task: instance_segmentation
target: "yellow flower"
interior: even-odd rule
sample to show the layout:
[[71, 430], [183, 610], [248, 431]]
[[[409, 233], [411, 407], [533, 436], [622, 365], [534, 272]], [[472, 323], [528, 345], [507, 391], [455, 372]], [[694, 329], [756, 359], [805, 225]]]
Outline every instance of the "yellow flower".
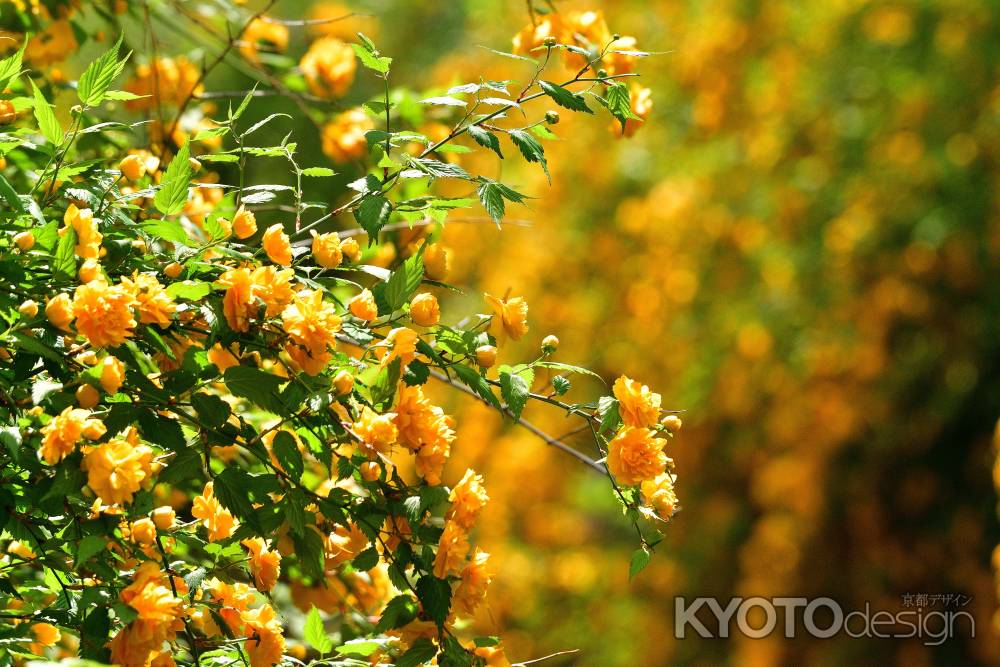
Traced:
[[123, 362], [114, 357], [109, 355], [102, 360], [101, 368], [101, 372], [99, 381], [104, 391], [109, 394], [113, 394], [117, 393], [124, 380], [125, 372], [125, 368]]
[[150, 518], [144, 517], [131, 523], [131, 534], [132, 540], [141, 545], [151, 545], [155, 543], [157, 535], [156, 527], [154, 523]]
[[356, 68], [355, 54], [351, 46], [334, 37], [325, 37], [315, 40], [300, 61], [300, 68], [313, 94], [323, 97], [339, 97], [344, 95], [353, 82]]
[[140, 154], [131, 154], [123, 158], [119, 164], [119, 169], [124, 177], [129, 180], [135, 181], [141, 178], [146, 172], [146, 167], [145, 162]]
[[242, 543], [250, 552], [249, 568], [254, 578], [255, 584], [258, 590], [265, 592], [272, 590], [277, 581], [280, 574], [280, 567], [281, 557], [279, 553], [268, 549], [265, 541], [260, 537], [243, 540]]
[[208, 350], [207, 355], [209, 362], [215, 365], [222, 372], [231, 367], [239, 365], [239, 359], [228, 349], [222, 347], [221, 343], [216, 343]]
[[170, 625], [181, 616], [183, 601], [173, 595], [167, 578], [156, 561], [147, 560], [140, 565], [133, 576], [133, 583], [123, 589], [120, 595], [121, 600], [137, 611], [139, 620], [151, 622], [158, 625]]
[[398, 430], [394, 421], [396, 414], [392, 413], [379, 414], [367, 406], [364, 406], [358, 420], [354, 422], [353, 427], [354, 432], [362, 441], [361, 448], [370, 458], [374, 458], [376, 454], [380, 453], [384, 454], [389, 452], [398, 439]]
[[322, 128], [321, 135], [322, 151], [335, 162], [343, 163], [364, 158], [369, 150], [365, 135], [369, 130], [374, 129], [374, 124], [362, 109], [352, 109], [341, 113], [336, 116]]
[[40, 451], [43, 459], [47, 464], [54, 465], [71, 453], [82, 438], [94, 440], [101, 438], [107, 432], [102, 421], [90, 417], [90, 410], [68, 407], [57, 416], [52, 419], [42, 430], [43, 439]]
[[423, 255], [424, 268], [428, 277], [432, 279], [442, 281], [446, 279], [451, 269], [451, 250], [439, 243], [428, 244]]
[[68, 56], [76, 51], [78, 46], [73, 29], [69, 21], [64, 18], [50, 22], [45, 28], [30, 39], [25, 49], [24, 58], [35, 67], [44, 67], [63, 60]]
[[140, 322], [147, 324], [154, 323], [158, 324], [161, 328], [165, 328], [171, 324], [171, 315], [177, 310], [177, 305], [157, 279], [154, 274], [137, 272], [130, 278], [122, 278], [121, 283], [123, 287], [132, 291], [136, 299]]
[[325, 567], [329, 570], [349, 560], [369, 547], [369, 542], [367, 536], [356, 524], [350, 523], [346, 525], [339, 525], [324, 539]]
[[21, 252], [28, 252], [34, 247], [36, 240], [34, 234], [29, 231], [16, 233], [12, 240]]
[[352, 392], [354, 385], [354, 376], [350, 371], [344, 370], [340, 370], [335, 376], [333, 380], [333, 385], [336, 391], [337, 395], [342, 396]]
[[477, 607], [485, 601], [492, 574], [488, 565], [489, 554], [476, 548], [469, 563], [463, 568], [460, 575], [461, 581], [455, 590], [454, 597], [454, 605], [456, 610], [470, 616], [474, 614]]
[[366, 321], [372, 321], [378, 317], [378, 310], [373, 294], [369, 289], [365, 288], [361, 292], [350, 299], [347, 305], [349, 310], [354, 316]]
[[103, 238], [94, 219], [91, 209], [87, 208], [81, 210], [76, 205], [71, 203], [64, 214], [64, 226], [59, 231], [60, 236], [65, 235], [69, 229], [73, 229], [76, 235], [75, 254], [84, 259], [99, 258]]
[[34, 300], [28, 299], [19, 305], [18, 312], [23, 316], [30, 319], [35, 317], [38, 313], [38, 304]]
[[420, 293], [413, 298], [410, 305], [410, 315], [413, 321], [419, 326], [429, 327], [437, 324], [440, 319], [440, 310], [438, 302], [435, 296], [429, 293]]
[[281, 661], [285, 648], [285, 642], [282, 632], [282, 626], [273, 608], [267, 603], [257, 609], [243, 612], [241, 616], [245, 626], [245, 633], [248, 639], [242, 644], [250, 660], [250, 667], [271, 667]]
[[451, 521], [457, 524], [467, 531], [471, 530], [479, 514], [486, 504], [489, 498], [483, 485], [483, 477], [468, 468], [461, 481], [453, 488], [449, 497], [450, 507], [446, 515], [446, 521]]
[[479, 367], [484, 368], [490, 368], [496, 363], [497, 353], [497, 347], [490, 345], [478, 346], [475, 352], [476, 362]]
[[244, 206], [241, 205], [237, 211], [231, 223], [232, 230], [239, 239], [246, 239], [256, 233], [257, 229], [255, 216], [253, 212], [245, 210]]
[[152, 451], [148, 446], [139, 443], [136, 432], [130, 429], [126, 438], [116, 437], [105, 443], [92, 447], [85, 455], [81, 466], [88, 474], [88, 484], [105, 504], [120, 504], [130, 502], [144, 481], [152, 476]]
[[241, 37], [239, 49], [242, 55], [251, 62], [259, 64], [259, 49], [261, 44], [275, 52], [282, 52], [287, 48], [289, 37], [288, 28], [283, 24], [270, 20], [265, 15], [254, 19], [246, 26]]
[[218, 279], [219, 283], [227, 288], [223, 304], [225, 317], [230, 328], [237, 332], [245, 332], [249, 330], [249, 321], [254, 311], [252, 283], [250, 270], [245, 267], [237, 269], [231, 269], [223, 273]]
[[52, 325], [64, 331], [70, 332], [70, 324], [73, 319], [73, 308], [72, 303], [68, 294], [61, 293], [47, 300], [45, 310], [46, 317]]
[[137, 302], [136, 297], [130, 289], [122, 285], [111, 286], [101, 278], [76, 287], [73, 303], [73, 314], [76, 320], [76, 328], [94, 347], [117, 346], [133, 335], [136, 322], [131, 309]]
[[536, 22], [527, 26], [514, 36], [512, 40], [512, 49], [515, 54], [532, 55], [533, 50], [544, 45], [546, 41], [551, 38], [560, 43], [566, 43], [565, 30], [562, 17], [559, 13], [551, 13], [538, 18]]
[[641, 485], [641, 491], [645, 503], [654, 509], [659, 517], [668, 521], [674, 514], [677, 503], [677, 499], [674, 488], [674, 479], [671, 474], [664, 472], [651, 480], [643, 481]]
[[664, 471], [669, 459], [663, 451], [666, 440], [654, 437], [654, 432], [644, 428], [625, 426], [608, 445], [607, 465], [609, 470], [621, 484], [629, 486], [645, 481], [654, 479]]
[[434, 486], [440, 484], [444, 466], [450, 455], [450, 449], [453, 438], [453, 423], [451, 417], [445, 416], [443, 422], [448, 431], [452, 436], [448, 438], [440, 438], [434, 441], [423, 444], [416, 454], [415, 469], [418, 475], [429, 485]]
[[137, 111], [156, 108], [162, 104], [182, 104], [193, 95], [201, 94], [203, 88], [199, 67], [184, 57], [176, 58], [158, 58], [151, 64], [141, 64], [136, 68], [134, 77], [126, 83], [125, 89], [140, 97], [125, 102], [126, 109]]
[[459, 573], [464, 562], [469, 549], [468, 537], [464, 529], [458, 524], [452, 521], [447, 521], [439, 541], [437, 552], [433, 567], [433, 572], [436, 577], [443, 579], [450, 575]]
[[484, 667], [511, 667], [511, 664], [506, 657], [505, 652], [502, 646], [494, 646], [490, 647], [479, 647], [475, 648], [474, 653], [476, 656], [483, 659]]
[[157, 529], [166, 531], [171, 529], [175, 526], [176, 517], [175, 510], [171, 507], [167, 505], [155, 508], [152, 513], [152, 520]]
[[48, 623], [36, 623], [31, 626], [31, 631], [37, 643], [47, 647], [54, 646], [61, 638], [61, 631], [56, 627]]
[[432, 404], [425, 396], [421, 385], [410, 386], [400, 383], [399, 398], [395, 407], [396, 416], [394, 420], [399, 432], [399, 441], [412, 450], [417, 451], [425, 445], [445, 441], [449, 444], [454, 440], [455, 434], [450, 428], [449, 419], [441, 408]]
[[268, 257], [273, 262], [285, 266], [290, 265], [292, 260], [292, 254], [289, 237], [284, 231], [281, 223], [276, 223], [265, 230], [262, 240], [262, 245]]
[[515, 341], [520, 339], [528, 330], [527, 320], [528, 305], [523, 297], [517, 297], [500, 299], [488, 294], [484, 295], [487, 302], [492, 308], [494, 312], [490, 326], [490, 332], [496, 339], [498, 344], [502, 344], [508, 336]]
[[617, 379], [613, 387], [614, 396], [619, 402], [619, 413], [625, 425], [638, 427], [651, 426], [657, 423], [659, 416], [661, 400], [660, 394], [652, 392], [648, 387], [623, 375]]
[[267, 265], [256, 268], [251, 275], [253, 297], [259, 298], [266, 306], [265, 317], [274, 317], [281, 313], [292, 300], [294, 295], [294, 285], [292, 281], [294, 274], [294, 269], [279, 269], [273, 266]]
[[90, 409], [96, 406], [100, 400], [100, 396], [97, 390], [91, 384], [81, 384], [75, 393], [78, 405], [82, 408], [86, 409]]
[[97, 259], [90, 258], [85, 260], [81, 265], [78, 274], [81, 283], [85, 283], [98, 278], [102, 277], [101, 265]]
[[313, 239], [311, 248], [316, 264], [321, 267], [331, 269], [339, 266], [343, 258], [339, 236], [336, 232], [332, 232], [319, 234], [314, 231], [312, 233]]
[[340, 244], [342, 255], [352, 262], [356, 262], [360, 259], [361, 253], [360, 247], [356, 239], [352, 237], [347, 238], [342, 240]]
[[341, 329], [341, 319], [332, 304], [324, 303], [321, 290], [310, 291], [304, 290], [294, 297], [292, 303], [287, 306], [282, 313], [283, 328], [291, 341], [284, 348], [291, 358], [309, 375], [315, 375], [322, 371], [332, 357], [330, 350], [336, 345], [336, 333]]
[[202, 494], [194, 498], [192, 510], [192, 516], [201, 520], [207, 531], [209, 541], [214, 542], [230, 537], [235, 531], [238, 523], [229, 511], [225, 509], [214, 495], [214, 482], [207, 482]]

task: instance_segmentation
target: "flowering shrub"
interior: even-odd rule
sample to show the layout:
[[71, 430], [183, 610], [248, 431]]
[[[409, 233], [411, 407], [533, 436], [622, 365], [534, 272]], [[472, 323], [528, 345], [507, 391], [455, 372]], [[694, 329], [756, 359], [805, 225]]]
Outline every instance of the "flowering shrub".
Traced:
[[[285, 21], [235, 5], [165, 5], [16, 3], [3, 13], [10, 49], [0, 64], [6, 127], [1, 135], [0, 338], [0, 499], [3, 557], [0, 563], [0, 660], [72, 655], [121, 665], [244, 664], [256, 667], [307, 659], [442, 665], [509, 664], [500, 638], [469, 633], [465, 622], [485, 601], [492, 574], [490, 557], [472, 542], [489, 483], [471, 469], [450, 489], [441, 482], [451, 451], [461, 446], [453, 419], [433, 401], [434, 385], [471, 395], [604, 476], [639, 538], [629, 574], [644, 568], [677, 504], [667, 442], [681, 426], [648, 387], [625, 376], [587, 402], [567, 402], [572, 382], [600, 380], [593, 372], [557, 359], [558, 339], [547, 335], [531, 360], [497, 364], [507, 342], [530, 338], [529, 305], [521, 296], [484, 294], [485, 314], [449, 314], [451, 251], [439, 243], [440, 230], [454, 210], [480, 206], [499, 227], [509, 207], [528, 198], [509, 183], [466, 169], [463, 155], [477, 150], [536, 163], [551, 181], [543, 141], [553, 138], [560, 111], [590, 114], [604, 106], [620, 134], [634, 134], [649, 106], [649, 92], [626, 85], [640, 57], [632, 39], [611, 35], [598, 14], [536, 16], [508, 55], [526, 67], [523, 82], [482, 79], [422, 95], [396, 86], [392, 60], [361, 32], [351, 41], [322, 29], [297, 61], [289, 56], [292, 30], [335, 24], [344, 16]], [[281, 112], [248, 122], [257, 99], [276, 93], [300, 103], [333, 166], [358, 176], [322, 201], [307, 199], [305, 181], [337, 177], [331, 165], [302, 165], [296, 136], [259, 146], [256, 139], [289, 118]], [[530, 400], [563, 412], [592, 437], [589, 453], [544, 433], [521, 417]], [[213, 58], [174, 52], [157, 31], [180, 20], [215, 38]], [[124, 36], [104, 45], [75, 79], [53, 66], [101, 33]], [[206, 82], [226, 62], [257, 82], [246, 91], [213, 93]], [[357, 108], [341, 109], [336, 102], [363, 76], [379, 82], [380, 93]], [[259, 182], [260, 163], [279, 164], [291, 183]], [[144, 25], [151, 48], [130, 52], [125, 38]], [[566, 78], [549, 79], [558, 65], [570, 68]]]

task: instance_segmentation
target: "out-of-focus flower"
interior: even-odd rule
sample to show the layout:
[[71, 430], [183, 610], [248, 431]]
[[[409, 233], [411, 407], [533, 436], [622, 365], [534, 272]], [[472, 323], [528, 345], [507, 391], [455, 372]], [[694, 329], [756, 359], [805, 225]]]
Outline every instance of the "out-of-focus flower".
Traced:
[[374, 127], [374, 123], [361, 108], [355, 108], [341, 113], [336, 116], [322, 128], [321, 139], [323, 152], [334, 161], [340, 163], [363, 159], [367, 154], [368, 146], [365, 134]]
[[289, 33], [287, 26], [278, 22], [269, 19], [265, 16], [260, 16], [253, 19], [244, 30], [240, 40], [239, 47], [240, 53], [251, 62], [260, 63], [259, 51], [261, 46], [276, 52], [282, 52], [288, 47]]
[[437, 552], [433, 567], [433, 572], [436, 577], [443, 579], [450, 575], [460, 573], [469, 549], [468, 535], [460, 525], [452, 521], [447, 521], [439, 541]]
[[300, 68], [312, 92], [320, 97], [342, 97], [353, 83], [356, 67], [355, 53], [350, 45], [334, 37], [323, 37], [313, 42], [300, 61]]
[[524, 297], [498, 298], [486, 293], [484, 297], [494, 312], [490, 326], [490, 332], [496, 339], [498, 344], [502, 344], [508, 337], [516, 341], [528, 332], [527, 316], [528, 310], [528, 305]]

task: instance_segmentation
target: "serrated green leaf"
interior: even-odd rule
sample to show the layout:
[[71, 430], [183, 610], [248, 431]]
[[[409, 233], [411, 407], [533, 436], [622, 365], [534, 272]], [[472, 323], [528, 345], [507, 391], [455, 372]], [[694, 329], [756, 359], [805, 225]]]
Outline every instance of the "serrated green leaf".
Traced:
[[435, 644], [427, 637], [421, 637], [411, 645], [407, 651], [395, 661], [395, 667], [417, 667], [426, 663], [436, 656], [438, 650]]
[[192, 405], [204, 425], [213, 428], [217, 428], [226, 422], [231, 414], [231, 410], [230, 405], [216, 395], [199, 392], [193, 394], [190, 399]]
[[73, 277], [76, 271], [76, 262], [75, 249], [77, 238], [75, 231], [72, 227], [67, 227], [60, 237], [54, 254], [52, 268], [54, 274], [64, 277]]
[[234, 366], [227, 369], [224, 374], [224, 380], [227, 387], [234, 395], [244, 398], [261, 407], [277, 414], [283, 414], [288, 411], [278, 398], [278, 389], [286, 380], [278, 376], [247, 366]]
[[392, 272], [384, 287], [384, 298], [391, 311], [395, 311], [403, 307], [419, 287], [423, 279], [424, 269], [422, 254], [418, 252], [405, 260], [403, 264]]
[[6, 89], [12, 78], [18, 76], [21, 72], [22, 62], [24, 53], [29, 40], [25, 39], [22, 43], [21, 47], [12, 55], [0, 61], [0, 90]]
[[180, 223], [175, 220], [156, 219], [145, 222], [141, 226], [144, 232], [152, 236], [183, 245], [191, 245], [191, 239]]
[[625, 129], [626, 123], [629, 119], [639, 119], [631, 110], [631, 98], [628, 87], [622, 83], [617, 82], [609, 85], [606, 93], [603, 98], [598, 98], [600, 101], [619, 122], [623, 133]]
[[476, 125], [469, 125], [468, 130], [471, 137], [480, 145], [493, 151], [503, 160], [503, 156], [498, 137], [494, 134]]
[[642, 571], [650, 562], [652, 554], [644, 548], [639, 548], [633, 552], [630, 560], [629, 573], [629, 578], [632, 579]]
[[437, 623], [439, 627], [442, 627], [450, 611], [452, 593], [450, 584], [445, 580], [440, 579], [433, 575], [428, 574], [423, 576], [417, 581], [416, 592], [426, 616]]
[[78, 82], [77, 91], [78, 98], [87, 106], [97, 106], [104, 100], [112, 82], [121, 74], [131, 53], [119, 60], [118, 55], [123, 38], [121, 34], [114, 46], [88, 65]]
[[327, 634], [324, 627], [323, 621], [318, 609], [314, 605], [307, 615], [303, 629], [303, 637], [308, 644], [322, 655], [331, 651], [333, 647], [333, 643]]
[[46, 100], [43, 94], [36, 84], [32, 80], [33, 96], [33, 113], [40, 130], [42, 134], [48, 142], [56, 146], [60, 145], [63, 138], [63, 131], [51, 107]]
[[[378, 641], [358, 638], [351, 640], [337, 647], [336, 650], [341, 655], [357, 657], [367, 657], [383, 647], [382, 643]], [[400, 664], [397, 660], [396, 667]]]
[[451, 368], [459, 377], [459, 379], [489, 404], [498, 409], [502, 408], [499, 400], [492, 390], [490, 385], [486, 381], [478, 372], [464, 365], [456, 365]]
[[157, 209], [166, 216], [174, 215], [182, 211], [188, 199], [190, 182], [192, 174], [189, 158], [189, 147], [186, 142], [171, 161], [163, 177], [160, 188], [154, 198], [154, 203]]
[[281, 467], [293, 480], [298, 481], [301, 477], [304, 470], [304, 464], [302, 456], [294, 437], [289, 432], [282, 430], [278, 430], [272, 442], [272, 451]]
[[544, 149], [540, 143], [530, 134], [522, 130], [510, 130], [509, 135], [514, 143], [518, 148], [526, 161], [540, 164], [551, 184], [551, 178], [544, 153]]
[[584, 374], [594, 378], [602, 382], [602, 384], [606, 384], [603, 378], [595, 372], [583, 367], [559, 362], [549, 361], [539, 361], [532, 364], [535, 366], [554, 369], [570, 373]]
[[352, 42], [351, 46], [363, 66], [384, 75], [389, 71], [392, 62], [392, 58], [376, 55], [375, 51], [369, 49], [367, 44], [353, 44]]
[[538, 83], [542, 89], [557, 105], [570, 110], [583, 112], [593, 114], [594, 112], [588, 107], [583, 96], [573, 92], [559, 85], [549, 81], [542, 80]]
[[387, 223], [392, 210], [392, 205], [384, 196], [374, 195], [366, 198], [354, 213], [355, 218], [360, 226], [368, 233], [370, 245], [377, 241], [379, 231]]
[[519, 375], [511, 373], [501, 373], [500, 378], [501, 394], [512, 416], [515, 420], [519, 419], [529, 397], [530, 388], [524, 378]]
[[314, 177], [326, 177], [335, 176], [337, 172], [332, 169], [324, 167], [309, 167], [301, 171], [303, 176]]

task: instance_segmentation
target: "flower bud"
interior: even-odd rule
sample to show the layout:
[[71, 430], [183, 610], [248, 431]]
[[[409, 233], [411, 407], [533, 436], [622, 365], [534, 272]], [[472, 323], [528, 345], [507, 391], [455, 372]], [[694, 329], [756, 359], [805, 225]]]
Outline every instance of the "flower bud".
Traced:
[[350, 311], [354, 316], [366, 321], [370, 321], [375, 320], [378, 316], [377, 304], [371, 291], [366, 288], [361, 293], [350, 299], [347, 305]]
[[175, 510], [169, 506], [161, 506], [153, 510], [152, 515], [152, 520], [157, 529], [164, 531], [170, 530], [174, 527], [176, 520]]
[[682, 426], [682, 420], [676, 415], [667, 415], [660, 421], [661, 425], [669, 431], [675, 433], [681, 430]]
[[240, 206], [233, 219], [231, 225], [232, 230], [239, 239], [246, 239], [256, 233], [257, 227], [255, 216], [252, 212], [246, 211], [244, 207]]
[[556, 45], [557, 43], [555, 37], [549, 36], [544, 39], [543, 45], [547, 47], [552, 47]]
[[124, 364], [114, 356], [106, 356], [102, 362], [101, 373], [99, 381], [104, 391], [109, 394], [113, 394], [117, 393], [124, 380], [125, 370]]
[[38, 304], [34, 300], [28, 299], [21, 303], [18, 310], [21, 315], [27, 318], [33, 318], [38, 314], [39, 310]]
[[70, 331], [69, 326], [74, 317], [73, 313], [71, 300], [67, 294], [63, 293], [48, 300], [46, 305], [45, 312], [47, 318], [52, 325], [64, 331]]
[[133, 522], [131, 526], [131, 535], [134, 542], [143, 545], [150, 545], [154, 544], [157, 535], [155, 523], [150, 519], [145, 517]]
[[76, 356], [76, 360], [83, 365], [92, 366], [98, 362], [98, 358], [96, 352], [92, 350], [86, 350]]
[[543, 339], [542, 344], [542, 349], [547, 355], [553, 352], [559, 347], [560, 341], [556, 336], [552, 335], [548, 335]]
[[164, 273], [168, 278], [175, 279], [180, 276], [183, 271], [183, 267], [180, 263], [176, 262], [172, 262], [164, 268]]
[[78, 272], [80, 282], [87, 283], [100, 277], [101, 275], [101, 270], [99, 262], [95, 259], [87, 259], [82, 264]]
[[146, 253], [147, 247], [145, 241], [142, 239], [135, 239], [131, 241], [131, 247], [136, 250], [142, 253]]
[[348, 394], [353, 390], [354, 384], [354, 377], [348, 370], [340, 370], [333, 379], [333, 384], [338, 395], [344, 395]]
[[451, 264], [451, 250], [439, 243], [428, 244], [425, 250], [423, 256], [425, 271], [428, 277], [435, 280], [445, 280], [450, 272]]
[[476, 363], [481, 368], [490, 368], [496, 363], [497, 349], [495, 346], [488, 345], [484, 345], [476, 348]]
[[357, 262], [359, 259], [361, 254], [360, 247], [356, 239], [349, 237], [340, 241], [340, 249], [343, 256], [348, 258], [352, 262]]
[[88, 384], [83, 384], [76, 390], [76, 398], [78, 403], [81, 408], [88, 409], [95, 407], [99, 402], [100, 396], [97, 390], [92, 386]]
[[139, 155], [133, 154], [125, 157], [119, 164], [119, 168], [123, 176], [130, 181], [135, 181], [142, 177], [146, 172], [146, 164]]
[[359, 465], [359, 470], [362, 477], [365, 481], [372, 482], [378, 480], [380, 475], [380, 469], [378, 464], [372, 460]]
[[560, 120], [560, 116], [558, 112], [553, 110], [548, 110], [545, 115], [545, 122], [550, 125], [558, 124]]
[[411, 302], [410, 307], [410, 315], [413, 322], [420, 326], [429, 327], [436, 325], [440, 319], [440, 310], [438, 302], [436, 298], [433, 294], [424, 292], [415, 296]]
[[194, 173], [200, 172], [202, 168], [202, 163], [198, 160], [194, 158], [189, 158], [188, 162], [191, 169]]
[[28, 231], [18, 233], [14, 236], [13, 241], [20, 251], [25, 252], [29, 251], [35, 244], [35, 238], [32, 232]]

